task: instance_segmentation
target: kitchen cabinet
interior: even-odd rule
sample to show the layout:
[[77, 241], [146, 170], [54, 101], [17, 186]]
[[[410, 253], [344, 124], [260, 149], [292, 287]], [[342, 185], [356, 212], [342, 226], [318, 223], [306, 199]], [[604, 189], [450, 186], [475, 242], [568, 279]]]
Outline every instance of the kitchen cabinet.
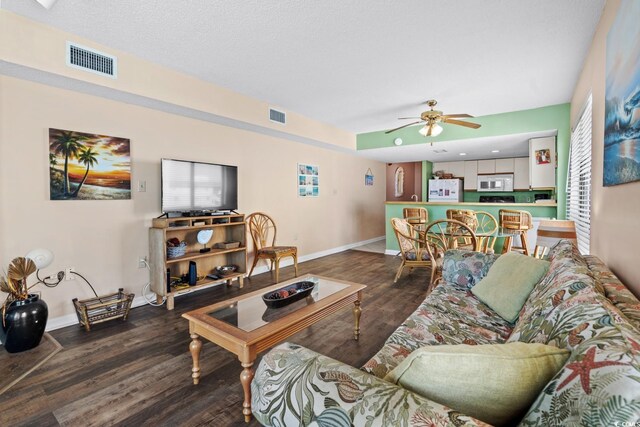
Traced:
[[532, 189], [553, 189], [556, 185], [556, 139], [553, 135], [552, 137], [534, 138], [529, 140], [529, 163], [530, 185]]
[[478, 164], [477, 171], [478, 174], [492, 174], [496, 173], [496, 161], [495, 159], [491, 159], [489, 160], [478, 160]]
[[464, 161], [464, 190], [477, 190], [478, 161]]
[[512, 158], [504, 158], [502, 159], [496, 159], [495, 162], [495, 173], [500, 174], [510, 173], [514, 173], [514, 159]]
[[529, 157], [514, 158], [514, 190], [528, 190], [530, 185], [529, 178]]

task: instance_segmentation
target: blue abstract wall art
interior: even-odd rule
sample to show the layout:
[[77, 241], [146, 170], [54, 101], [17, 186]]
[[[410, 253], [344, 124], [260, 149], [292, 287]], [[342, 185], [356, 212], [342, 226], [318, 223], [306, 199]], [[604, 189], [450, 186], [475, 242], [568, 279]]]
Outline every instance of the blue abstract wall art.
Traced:
[[603, 186], [611, 186], [640, 180], [640, 24], [640, 0], [622, 0], [615, 20], [609, 32], [607, 39], [606, 64], [606, 87]]

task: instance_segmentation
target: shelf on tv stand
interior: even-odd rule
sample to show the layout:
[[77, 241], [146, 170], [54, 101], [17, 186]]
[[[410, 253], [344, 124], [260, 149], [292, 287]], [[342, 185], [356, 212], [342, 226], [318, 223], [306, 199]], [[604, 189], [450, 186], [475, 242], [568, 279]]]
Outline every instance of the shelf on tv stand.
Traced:
[[185, 287], [173, 290], [167, 294], [167, 298], [173, 299], [174, 297], [190, 293], [212, 285], [225, 283], [230, 286], [233, 280], [237, 279], [242, 285], [245, 273], [235, 273], [222, 277], [219, 279], [212, 279], [205, 277], [206, 278], [195, 283], [197, 285]]
[[[212, 285], [226, 283], [230, 286], [236, 279], [239, 287], [243, 287], [247, 261], [246, 246], [245, 215], [232, 213], [223, 215], [188, 217], [168, 217], [156, 218], [152, 220], [152, 226], [149, 230], [150, 248], [151, 290], [156, 293], [158, 302], [166, 298], [168, 311], [174, 309], [174, 296], [193, 292]], [[202, 280], [198, 281], [196, 285], [181, 289], [167, 291], [167, 282], [166, 273], [168, 268], [172, 277], [178, 277], [187, 273], [190, 261], [196, 262], [198, 275], [206, 277]], [[182, 256], [168, 259], [166, 255], [166, 241], [174, 237], [187, 243], [186, 254]], [[215, 272], [215, 267], [232, 264], [238, 266], [237, 272], [219, 279], [209, 279], [206, 275]], [[199, 244], [196, 237], [199, 231], [209, 229], [213, 230], [213, 236], [206, 246], [211, 250], [203, 253], [198, 252], [204, 247]], [[229, 242], [230, 241], [240, 242], [240, 247], [224, 249], [213, 247], [215, 243]]]

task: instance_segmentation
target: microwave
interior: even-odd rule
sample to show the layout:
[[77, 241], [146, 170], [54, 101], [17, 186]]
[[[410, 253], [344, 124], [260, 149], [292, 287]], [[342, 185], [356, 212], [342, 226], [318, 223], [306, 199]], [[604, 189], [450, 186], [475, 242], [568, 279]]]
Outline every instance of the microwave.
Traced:
[[478, 180], [477, 191], [492, 192], [513, 192], [513, 174], [503, 174], [501, 175], [479, 175]]

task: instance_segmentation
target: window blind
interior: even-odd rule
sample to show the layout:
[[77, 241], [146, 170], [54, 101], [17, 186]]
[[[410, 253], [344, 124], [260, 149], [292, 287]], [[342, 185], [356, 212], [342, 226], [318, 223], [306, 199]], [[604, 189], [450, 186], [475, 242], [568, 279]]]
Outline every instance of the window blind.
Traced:
[[575, 222], [578, 245], [581, 254], [589, 254], [590, 230], [591, 180], [592, 114], [592, 96], [590, 95], [577, 124], [571, 134], [567, 188], [567, 219]]

